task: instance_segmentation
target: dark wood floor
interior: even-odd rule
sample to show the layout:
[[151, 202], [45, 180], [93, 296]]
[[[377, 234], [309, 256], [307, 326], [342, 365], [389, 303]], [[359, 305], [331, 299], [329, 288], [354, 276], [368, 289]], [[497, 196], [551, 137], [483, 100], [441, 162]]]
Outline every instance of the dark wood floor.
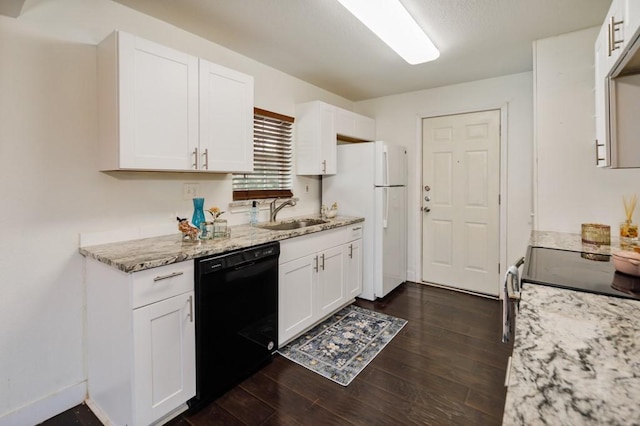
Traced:
[[[408, 324], [347, 388], [336, 384], [280, 356], [275, 356], [271, 363], [201, 411], [174, 419], [169, 424], [173, 426], [206, 425], [292, 425], [339, 424], [372, 425], [407, 424], [434, 425], [501, 425], [506, 391], [503, 385], [507, 361], [513, 346], [500, 343], [501, 329], [500, 306], [498, 301], [408, 282], [383, 299], [373, 303], [357, 299], [357, 305], [409, 320]], [[48, 426], [78, 424], [87, 426], [99, 424], [95, 418], [88, 416], [84, 404], [43, 423]], [[83, 411], [82, 416], [73, 412]]]

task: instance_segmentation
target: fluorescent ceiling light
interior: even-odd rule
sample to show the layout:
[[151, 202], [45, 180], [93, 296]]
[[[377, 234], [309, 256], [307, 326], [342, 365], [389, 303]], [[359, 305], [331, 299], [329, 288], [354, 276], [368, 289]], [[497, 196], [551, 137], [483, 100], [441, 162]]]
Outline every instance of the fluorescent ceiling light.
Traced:
[[433, 43], [398, 0], [337, 0], [390, 47], [411, 65], [418, 64], [438, 59], [440, 53]]

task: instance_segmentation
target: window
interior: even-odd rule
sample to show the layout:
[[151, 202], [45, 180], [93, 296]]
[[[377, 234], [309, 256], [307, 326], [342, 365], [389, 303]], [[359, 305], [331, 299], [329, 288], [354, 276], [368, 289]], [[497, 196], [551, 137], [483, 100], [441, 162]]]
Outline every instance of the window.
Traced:
[[292, 197], [292, 131], [294, 118], [260, 109], [254, 107], [254, 172], [233, 175], [233, 200], [241, 200], [260, 199], [276, 197]]

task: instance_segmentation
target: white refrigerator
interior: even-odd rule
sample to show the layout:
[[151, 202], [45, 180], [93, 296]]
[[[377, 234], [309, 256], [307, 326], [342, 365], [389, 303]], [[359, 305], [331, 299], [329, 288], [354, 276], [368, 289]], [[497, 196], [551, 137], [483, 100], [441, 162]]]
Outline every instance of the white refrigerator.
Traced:
[[383, 297], [406, 280], [407, 260], [407, 196], [406, 192], [407, 172], [407, 156], [405, 147], [391, 145], [381, 141], [372, 142], [340, 144], [337, 148], [337, 174], [322, 177], [322, 203], [328, 207], [337, 202], [339, 215], [365, 217], [363, 239], [363, 290], [360, 297], [369, 300]]

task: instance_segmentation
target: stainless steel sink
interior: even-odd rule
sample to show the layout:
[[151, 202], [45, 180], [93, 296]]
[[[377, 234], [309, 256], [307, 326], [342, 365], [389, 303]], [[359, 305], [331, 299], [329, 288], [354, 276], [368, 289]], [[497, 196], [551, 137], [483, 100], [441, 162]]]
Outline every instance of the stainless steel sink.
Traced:
[[277, 224], [270, 223], [261, 225], [257, 225], [257, 227], [270, 230], [291, 230], [327, 223], [330, 221], [319, 219], [302, 219], [298, 220], [276, 223]]

